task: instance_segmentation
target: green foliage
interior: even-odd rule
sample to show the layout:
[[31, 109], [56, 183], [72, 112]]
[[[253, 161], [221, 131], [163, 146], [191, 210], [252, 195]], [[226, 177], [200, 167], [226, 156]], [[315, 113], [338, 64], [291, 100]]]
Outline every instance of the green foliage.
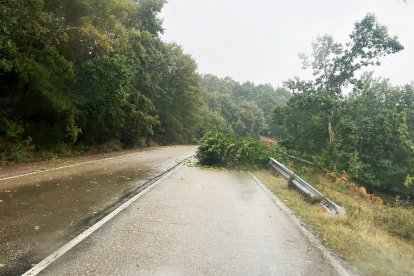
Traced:
[[184, 53], [181, 47], [175, 44], [167, 44], [164, 50], [166, 54], [166, 56], [161, 74], [162, 80], [160, 83], [161, 90], [161, 94], [153, 98], [159, 114], [161, 123], [156, 134], [163, 143], [193, 143], [195, 138], [201, 138], [198, 134], [198, 127], [203, 123], [202, 115], [199, 111], [203, 106], [202, 93], [199, 82], [199, 76], [197, 73], [197, 65], [190, 55]]
[[[1, 2], [0, 15], [0, 121], [5, 122], [18, 122], [23, 134], [12, 140], [4, 135], [11, 132], [10, 127], [2, 127], [0, 135], [1, 141], [18, 145], [26, 145], [29, 135], [39, 152], [69, 147], [94, 147], [98, 144], [120, 144], [124, 147], [146, 146], [153, 138], [162, 143], [188, 143], [201, 136], [205, 125], [221, 124], [220, 119], [205, 119], [199, 112], [200, 108], [206, 110], [206, 115], [212, 112], [204, 105], [196, 64], [190, 56], [184, 53], [179, 45], [163, 43], [159, 36], [163, 29], [158, 15], [165, 0], [109, 0], [105, 1], [97, 0], [37, 0], [31, 1], [11, 0]], [[14, 159], [14, 151], [2, 151], [2, 158]], [[19, 151], [25, 151], [29, 146], [19, 146]]]
[[316, 78], [312, 81], [303, 81], [298, 79], [290, 80], [285, 83], [288, 88], [296, 92], [311, 94], [324, 92], [332, 96], [343, 97], [343, 93], [342, 88], [355, 83], [357, 79], [354, 74], [359, 70], [364, 67], [375, 65], [380, 65], [380, 58], [388, 54], [395, 53], [403, 49], [397, 38], [389, 35], [386, 26], [379, 24], [374, 14], [368, 14], [360, 21], [355, 23], [353, 32], [350, 35], [350, 41], [344, 45], [335, 42], [331, 36], [327, 35], [318, 38], [313, 45], [313, 59], [311, 63], [306, 56], [301, 53], [300, 57], [303, 61], [303, 68], [312, 67], [312, 73]]
[[221, 166], [233, 168], [258, 168], [265, 167], [269, 160], [269, 157], [276, 156], [275, 152], [266, 147], [256, 139], [250, 138], [243, 138], [231, 133], [216, 130], [207, 132], [199, 142], [199, 146], [197, 154], [197, 157], [200, 164], [210, 166]]
[[[158, 16], [164, 4], [165, 0], [36, 0], [30, 1], [10, 0], [1, 2], [0, 15], [0, 119], [4, 122], [19, 122], [21, 133], [15, 138], [5, 137], [6, 133], [11, 133], [12, 126], [2, 127], [0, 137], [3, 145], [16, 145], [16, 150], [3, 150], [1, 159], [22, 159], [11, 156], [17, 152], [31, 151], [33, 144], [38, 152], [57, 151], [71, 152], [70, 148], [99, 148], [99, 144], [110, 145], [122, 145], [123, 148], [148, 145], [153, 140], [160, 144], [181, 143], [194, 143], [210, 128], [232, 129], [245, 136], [256, 136], [266, 131], [271, 124], [271, 109], [274, 104], [286, 102], [289, 94], [285, 89], [274, 89], [269, 85], [256, 86], [250, 83], [240, 84], [228, 79], [221, 80], [212, 76], [206, 76], [201, 80], [197, 72], [197, 64], [179, 45], [164, 43], [159, 36], [163, 32], [162, 21]], [[203, 87], [212, 86], [212, 90]]]
[[404, 94], [399, 88], [392, 87], [386, 81], [373, 80], [369, 75], [362, 78], [364, 85], [360, 88], [351, 93], [344, 106], [341, 119], [337, 122], [338, 144], [338, 153], [343, 156], [341, 167], [345, 169], [352, 168], [354, 160], [350, 159], [351, 151], [358, 153], [359, 173], [351, 176], [356, 180], [374, 189], [388, 191], [405, 195], [413, 194], [413, 190], [403, 184], [408, 176], [413, 174], [414, 148], [412, 134], [407, 123], [407, 112], [409, 108], [403, 105], [401, 99]]
[[273, 88], [270, 84], [262, 85], [258, 85], [248, 82], [241, 84], [228, 77], [221, 79], [211, 75], [204, 75], [202, 79], [202, 83], [206, 92], [205, 99], [209, 108], [221, 116], [227, 124], [227, 128], [243, 136], [249, 136], [256, 137], [260, 135], [272, 136], [276, 136], [280, 134], [280, 129], [273, 123], [272, 112], [272, 108], [276, 105], [285, 105], [291, 95], [285, 88]]
[[120, 55], [107, 56], [101, 57], [85, 62], [80, 66], [78, 75], [80, 76], [76, 85], [75, 93], [72, 96], [79, 110], [82, 110], [81, 117], [87, 117], [82, 126], [84, 136], [80, 138], [87, 140], [90, 144], [99, 143], [104, 143], [113, 140], [120, 140], [127, 147], [143, 144], [141, 140], [153, 134], [153, 128], [159, 124], [158, 116], [152, 102], [136, 88], [134, 84], [137, 72], [136, 68], [140, 65], [131, 62], [131, 57], [119, 54]]
[[27, 134], [31, 136], [36, 144], [41, 143], [38, 139], [37, 133], [52, 131], [51, 135], [45, 136], [47, 143], [53, 143], [65, 139], [67, 135], [66, 130], [70, 130], [69, 136], [76, 136], [73, 126], [73, 119], [74, 109], [66, 95], [67, 91], [66, 83], [74, 78], [73, 65], [59, 53], [55, 39], [49, 28], [55, 22], [56, 18], [44, 9], [44, 1], [31, 1], [11, 0], [1, 4], [0, 15], [1, 19], [0, 38], [0, 88], [2, 92], [0, 96], [0, 103], [1, 117], [13, 121], [19, 121]]
[[408, 188], [412, 186], [414, 182], [414, 177], [413, 177], [409, 175], [407, 175], [405, 180], [404, 181], [404, 185]]
[[383, 211], [376, 214], [375, 221], [378, 227], [383, 228], [393, 235], [409, 240], [414, 240], [414, 208], [408, 204], [404, 202], [397, 197], [393, 207], [386, 207]]
[[4, 134], [0, 136], [0, 159], [7, 160], [19, 162], [25, 161], [29, 159], [28, 152], [33, 149], [32, 139], [30, 136], [26, 136], [24, 132], [24, 128], [19, 124], [13, 121], [5, 119], [0, 124], [0, 134]]
[[322, 154], [322, 152], [328, 144], [328, 136], [327, 125], [331, 116], [329, 111], [337, 108], [342, 103], [337, 99], [333, 99], [324, 93], [314, 95], [302, 94], [294, 94], [287, 104], [287, 106], [274, 108], [274, 116], [275, 122], [284, 127], [285, 137], [284, 145], [305, 157], [311, 159], [312, 156]]
[[[347, 171], [354, 180], [366, 186], [372, 191], [381, 191], [408, 196], [414, 194], [414, 190], [411, 185], [405, 185], [414, 173], [413, 114], [413, 86], [393, 87], [386, 81], [372, 79], [372, 74], [364, 74], [358, 78], [354, 75], [357, 71], [366, 66], [379, 65], [380, 58], [388, 54], [395, 53], [403, 49], [397, 38], [389, 35], [385, 27], [376, 22], [375, 16], [369, 14], [361, 21], [356, 23], [354, 30], [350, 36], [350, 42], [345, 45], [335, 43], [330, 36], [319, 37], [313, 45], [313, 57], [311, 61], [302, 54], [305, 69], [311, 66], [315, 80], [305, 81], [297, 79], [286, 81], [286, 86], [293, 91], [294, 95], [284, 107], [277, 107], [274, 111], [274, 120], [285, 128], [285, 140], [280, 142], [294, 153], [313, 160], [325, 168], [339, 172], [343, 170]], [[343, 87], [352, 87], [352, 92], [345, 97]]]

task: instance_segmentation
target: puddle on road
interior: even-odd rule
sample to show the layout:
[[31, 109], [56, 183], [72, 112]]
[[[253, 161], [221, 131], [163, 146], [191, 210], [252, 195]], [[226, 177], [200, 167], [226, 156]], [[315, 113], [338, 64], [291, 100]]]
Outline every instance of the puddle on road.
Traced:
[[0, 275], [17, 275], [29, 268], [31, 263], [36, 263], [61, 246], [82, 229], [86, 221], [98, 216], [100, 212], [119, 201], [122, 197], [132, 191], [145, 182], [150, 173], [149, 169], [124, 168], [119, 171], [105, 171], [97, 173], [90, 173], [77, 174], [35, 183], [13, 189], [0, 189]]

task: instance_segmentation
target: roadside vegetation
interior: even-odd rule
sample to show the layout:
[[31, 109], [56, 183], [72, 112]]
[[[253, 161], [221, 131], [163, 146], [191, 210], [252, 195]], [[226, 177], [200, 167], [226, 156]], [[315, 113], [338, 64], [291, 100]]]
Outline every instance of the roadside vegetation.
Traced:
[[279, 155], [275, 151], [267, 147], [258, 140], [253, 138], [240, 137], [233, 133], [229, 133], [218, 130], [214, 130], [205, 134], [203, 138], [199, 140], [197, 155], [198, 162], [202, 165], [209, 166], [220, 166], [235, 169], [265, 168], [269, 160], [269, 156]]
[[108, 151], [159, 144], [183, 144], [194, 143], [209, 129], [216, 127], [235, 130], [247, 135], [254, 135], [267, 130], [271, 119], [271, 108], [273, 103], [286, 102], [290, 94], [285, 88], [275, 89], [269, 85], [257, 86], [251, 83], [240, 84], [228, 78], [220, 79], [210, 75], [201, 77], [197, 71], [197, 63], [178, 44], [161, 41], [163, 28], [159, 13], [165, 3], [165, 0], [89, 0], [85, 1], [21, 0], [10, 0], [0, 3], [0, 160], [21, 161], [78, 154], [87, 151]]
[[347, 172], [353, 180], [367, 188], [370, 193], [385, 193], [406, 198], [414, 196], [414, 84], [398, 87], [391, 86], [387, 80], [376, 79], [369, 73], [362, 74], [362, 69], [380, 64], [382, 56], [399, 52], [404, 48], [371, 13], [356, 23], [347, 44], [336, 43], [331, 36], [321, 36], [314, 42], [311, 57], [301, 55], [304, 67], [312, 71], [314, 80], [287, 80], [283, 88], [275, 88], [270, 85], [256, 85], [250, 82], [239, 83], [231, 79], [198, 74], [196, 62], [178, 44], [162, 42], [163, 23], [158, 17], [165, 1], [144, 0], [76, 1], [11, 0], [2, 3], [0, 42], [0, 160], [23, 161], [79, 154], [89, 151], [107, 151], [161, 144], [182, 144], [195, 143], [211, 129], [217, 129], [243, 136], [256, 138], [261, 135], [276, 138], [279, 144], [290, 154], [309, 160], [334, 173]]
[[205, 92], [204, 95], [205, 101], [209, 109], [215, 114], [222, 118], [223, 125], [216, 125], [215, 127], [221, 127], [242, 136], [255, 137], [262, 135], [274, 137], [281, 134], [281, 128], [274, 122], [273, 109], [274, 105], [284, 106], [293, 95], [285, 88], [275, 88], [268, 84], [256, 85], [250, 82], [240, 83], [228, 77], [224, 78], [219, 78], [213, 75], [208, 74], [202, 76], [201, 82]]
[[413, 275], [414, 267], [413, 257], [414, 253], [414, 208], [411, 203], [400, 199], [396, 200], [391, 204], [377, 205], [368, 198], [355, 190], [353, 185], [349, 182], [342, 181], [311, 170], [306, 172], [302, 169], [302, 176], [311, 183], [326, 196], [346, 209], [346, 214], [342, 216], [334, 216], [329, 214], [318, 204], [312, 204], [307, 201], [303, 200], [303, 196], [296, 191], [288, 187], [286, 179], [266, 170], [255, 173], [258, 178], [285, 204], [295, 212], [320, 239], [325, 244], [336, 251], [342, 257], [359, 269], [362, 274], [367, 275]]
[[[411, 275], [414, 270], [414, 263], [412, 259], [414, 252], [414, 207], [411, 201], [403, 200], [399, 197], [387, 200], [386, 205], [381, 201], [373, 200], [378, 197], [366, 193], [365, 188], [359, 187], [345, 176], [328, 173], [314, 166], [305, 165], [300, 161], [291, 159], [283, 153], [281, 148], [269, 147], [267, 143], [263, 143], [256, 139], [242, 137], [220, 131], [211, 131], [200, 140], [197, 156], [199, 163], [204, 166], [223, 167], [231, 169], [254, 170], [257, 177], [276, 195], [301, 218], [316, 235], [327, 245], [360, 270], [365, 275]], [[283, 162], [299, 175], [313, 185], [327, 197], [346, 209], [346, 214], [342, 216], [335, 216], [330, 214], [316, 202], [308, 201], [302, 194], [288, 186], [287, 180], [267, 167], [269, 156]]]
[[314, 44], [311, 57], [302, 56], [304, 68], [309, 68], [314, 76], [312, 80], [291, 79], [284, 84], [293, 92], [293, 96], [285, 106], [275, 107], [275, 120], [283, 129], [284, 135], [279, 137], [278, 142], [289, 150], [292, 154], [314, 162], [332, 172], [339, 173], [345, 170], [355, 182], [366, 187], [371, 194], [381, 192], [406, 198], [414, 196], [414, 83], [399, 87], [392, 86], [387, 80], [374, 78], [371, 73], [362, 73], [362, 69], [371, 66], [379, 65], [382, 57], [399, 52], [403, 49], [397, 38], [389, 34], [386, 27], [378, 23], [374, 15], [369, 14], [360, 21], [356, 22], [347, 44], [336, 43], [331, 36], [319, 36]]
[[[379, 65], [383, 57], [403, 50], [403, 46], [371, 13], [356, 23], [347, 43], [341, 44], [328, 35], [318, 37], [313, 44], [311, 56], [300, 55], [305, 69], [310, 69], [314, 78], [310, 80], [290, 79], [277, 88], [267, 84], [239, 83], [233, 79], [198, 74], [196, 61], [177, 44], [164, 42], [161, 38], [163, 27], [159, 15], [165, 0], [89, 0], [85, 1], [9, 0], [0, 4], [0, 161], [20, 162], [78, 154], [92, 151], [99, 152], [162, 144], [199, 144], [198, 159], [202, 165], [244, 169], [265, 169], [270, 156], [288, 164], [289, 156], [296, 156], [316, 164], [322, 171], [310, 171], [301, 165], [295, 169], [328, 196], [346, 208], [347, 214], [341, 218], [326, 215], [318, 206], [303, 201], [300, 195], [288, 189], [285, 181], [264, 170], [258, 175], [272, 190], [314, 228], [324, 241], [367, 274], [410, 274], [414, 269], [413, 213], [412, 200], [414, 196], [414, 82], [403, 86], [392, 86], [388, 80], [373, 77], [372, 73], [362, 71]], [[379, 194], [393, 198], [384, 205], [374, 203]], [[369, 195], [356, 191], [356, 186], [368, 191]], [[343, 182], [335, 178], [343, 174], [348, 175]]]

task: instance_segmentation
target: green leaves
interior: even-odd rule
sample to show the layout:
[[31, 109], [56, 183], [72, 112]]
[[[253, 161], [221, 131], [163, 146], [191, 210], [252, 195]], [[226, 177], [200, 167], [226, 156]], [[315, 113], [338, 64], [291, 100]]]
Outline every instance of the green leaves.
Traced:
[[269, 157], [275, 157], [279, 155], [276, 152], [269, 149], [262, 144], [258, 140], [251, 138], [241, 138], [241, 137], [231, 133], [214, 130], [206, 133], [199, 142], [199, 146], [197, 154], [197, 157], [200, 164], [210, 166], [221, 166], [233, 168], [246, 168], [248, 169], [265, 167], [269, 160]]
[[[403, 185], [413, 173], [414, 150], [413, 143], [414, 139], [413, 100], [413, 86], [393, 87], [386, 81], [374, 80], [371, 74], [364, 74], [357, 79], [354, 74], [363, 67], [379, 65], [381, 57], [397, 52], [403, 49], [397, 38], [389, 35], [386, 27], [378, 23], [374, 15], [369, 14], [356, 24], [350, 38], [350, 42], [344, 45], [337, 43], [329, 36], [318, 37], [313, 45], [313, 54], [311, 62], [302, 56], [306, 65], [311, 66], [315, 79], [308, 81], [296, 79], [287, 81], [285, 85], [295, 93], [286, 106], [275, 108], [274, 115], [276, 122], [284, 127], [286, 139], [281, 143], [292, 151], [316, 162], [327, 169], [339, 171], [346, 170], [354, 180], [372, 189], [404, 195], [414, 195], [414, 190]], [[352, 92], [346, 97], [342, 91], [345, 86], [351, 86]], [[329, 135], [333, 133], [333, 142]]]
[[[158, 35], [163, 31], [158, 15], [165, 1], [161, 0], [144, 0], [140, 1], [126, 0], [35, 0], [31, 1], [11, 0], [3, 3], [0, 8], [0, 90], [0, 122], [4, 119], [18, 123], [24, 131], [17, 139], [24, 141], [29, 135], [39, 149], [52, 149], [64, 143], [91, 145], [113, 141], [122, 143], [124, 147], [142, 146], [148, 144], [150, 139], [168, 143], [191, 143], [199, 133], [203, 119], [198, 109], [202, 102], [196, 62], [177, 45], [163, 43]], [[0, 138], [5, 135], [0, 128]]]
[[360, 21], [355, 23], [354, 29], [350, 36], [350, 41], [344, 45], [334, 42], [333, 38], [328, 35], [321, 36], [312, 44], [313, 52], [311, 61], [301, 53], [300, 57], [303, 61], [304, 69], [311, 67], [315, 79], [311, 81], [303, 81], [298, 79], [288, 80], [285, 84], [287, 87], [295, 92], [308, 93], [326, 93], [334, 97], [344, 97], [342, 89], [347, 86], [356, 82], [355, 73], [362, 68], [376, 65], [380, 65], [380, 59], [387, 54], [392, 54], [400, 51], [404, 49], [397, 38], [389, 35], [386, 27], [377, 22], [375, 15], [369, 13]]
[[275, 126], [273, 122], [272, 110], [275, 105], [284, 105], [292, 95], [285, 89], [281, 88], [274, 89], [270, 84], [256, 86], [252, 83], [248, 82], [241, 84], [229, 78], [220, 79], [212, 75], [203, 75], [202, 82], [206, 92], [205, 99], [209, 108], [214, 112], [220, 115], [227, 124], [227, 128], [242, 136], [258, 137], [260, 134], [270, 136], [276, 136], [279, 130]]

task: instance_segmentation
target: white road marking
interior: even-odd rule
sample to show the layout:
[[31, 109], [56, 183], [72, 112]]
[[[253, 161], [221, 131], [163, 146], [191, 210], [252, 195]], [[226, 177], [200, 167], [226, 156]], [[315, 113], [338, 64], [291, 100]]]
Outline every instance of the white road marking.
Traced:
[[23, 274], [22, 276], [32, 276], [37, 275], [51, 264], [56, 260], [89, 236], [103, 225], [138, 199], [152, 189], [169, 176], [180, 167], [181, 167], [185, 160], [180, 163], [174, 168], [166, 174], [142, 191], [133, 197], [109, 214], [89, 228], [56, 251], [47, 257], [42, 261]]
[[135, 155], [143, 152], [141, 151], [138, 152], [121, 155], [99, 159], [88, 161], [83, 162], [70, 165], [63, 166], [55, 168], [47, 169], [48, 170], [43, 170], [27, 173], [22, 174], [18, 175], [11, 176], [3, 178], [0, 178], [0, 181], [2, 181], [16, 178], [21, 177], [52, 171], [57, 170], [73, 167], [87, 164], [114, 159], [128, 156]]
[[313, 233], [303, 226], [300, 220], [291, 209], [284, 204], [273, 192], [268, 189], [266, 185], [261, 182], [253, 173], [249, 172], [250, 175], [253, 179], [262, 189], [266, 193], [267, 193], [269, 197], [273, 199], [273, 201], [279, 209], [287, 215], [292, 222], [302, 233], [309, 241], [312, 245], [318, 249], [321, 253], [330, 263], [336, 271], [340, 276], [348, 276], [352, 274], [344, 268], [338, 257], [333, 255], [331, 251], [324, 246]]

